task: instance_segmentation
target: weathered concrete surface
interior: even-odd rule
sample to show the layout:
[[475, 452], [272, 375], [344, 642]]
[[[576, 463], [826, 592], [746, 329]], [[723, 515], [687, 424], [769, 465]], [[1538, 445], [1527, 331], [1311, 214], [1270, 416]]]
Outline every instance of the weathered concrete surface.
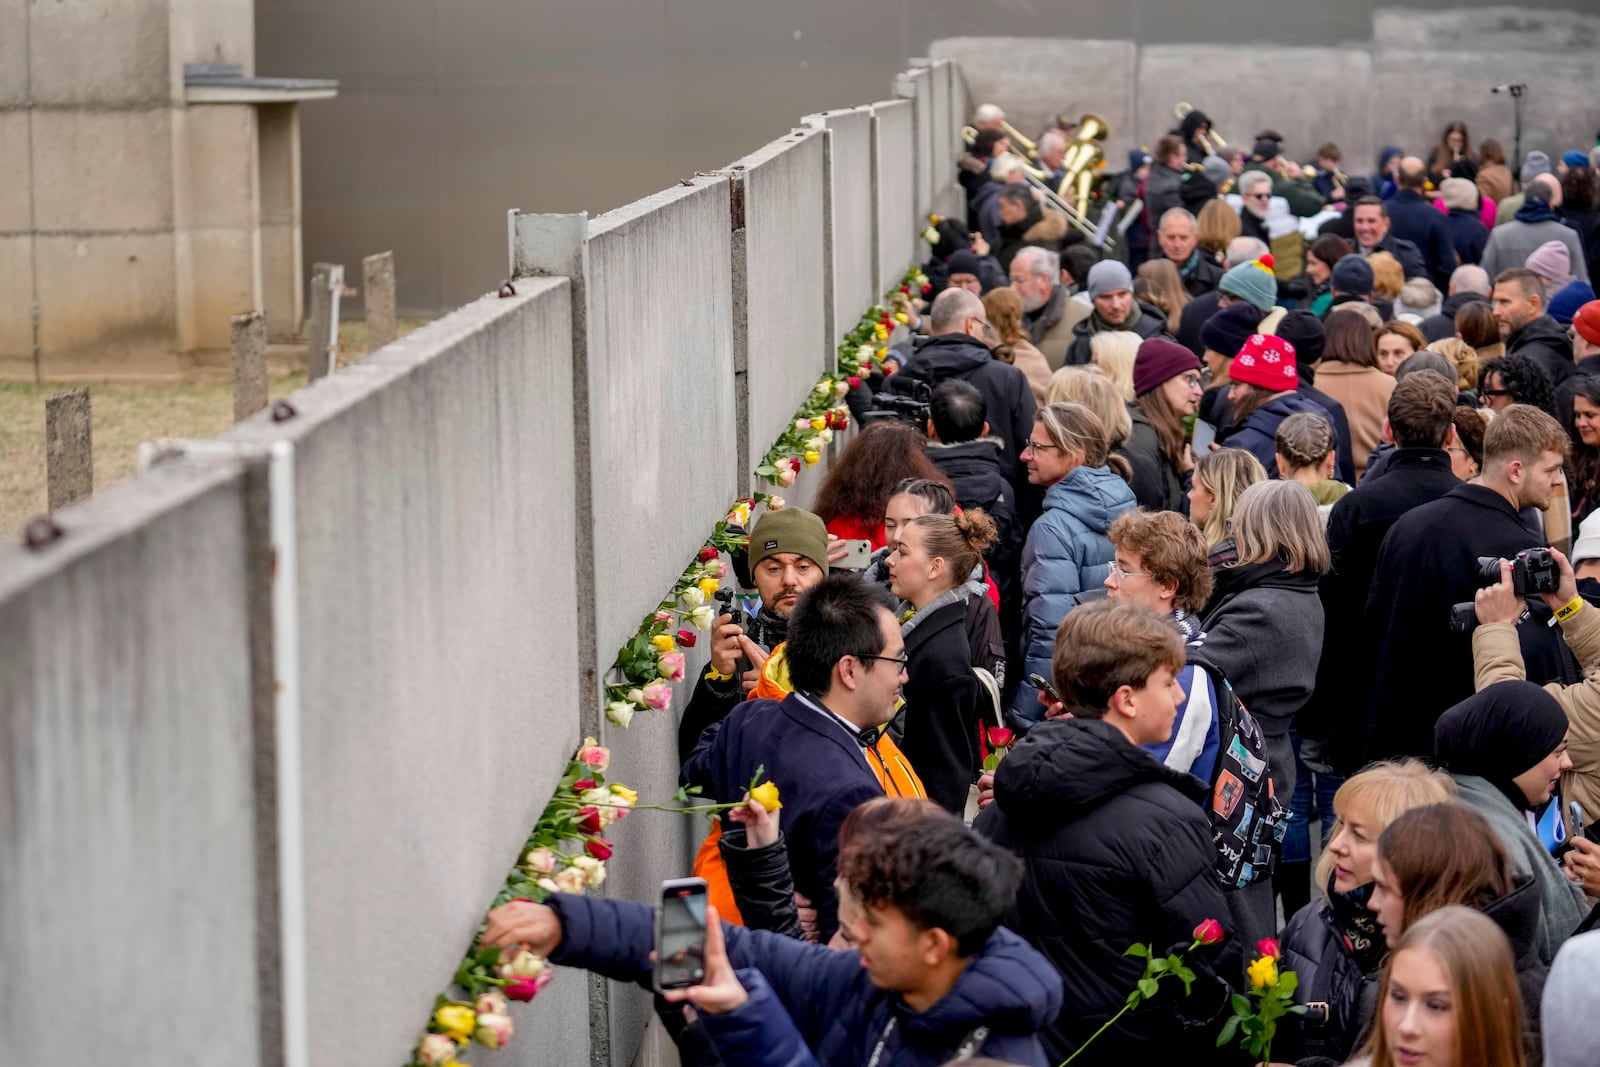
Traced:
[[751, 473], [773, 441], [789, 427], [793, 414], [831, 362], [831, 346], [825, 330], [825, 199], [824, 132], [809, 128], [795, 132], [734, 163], [734, 181], [743, 185], [742, 288], [740, 282], [740, 253], [735, 250], [734, 317], [744, 316], [746, 327], [746, 408], [738, 414], [745, 442], [737, 492], [745, 493]]
[[233, 377], [233, 405], [235, 422], [242, 421], [265, 407], [269, 399], [266, 357], [267, 341], [264, 316], [257, 310], [244, 315], [234, 316], [230, 321]]
[[173, 227], [173, 153], [171, 145], [171, 112], [163, 110], [130, 111], [38, 110], [32, 114], [33, 180], [36, 222], [40, 231], [100, 232], [115, 231], [156, 231]]
[[395, 267], [393, 251], [387, 251], [364, 258], [362, 294], [367, 330], [367, 348], [372, 352], [396, 338], [395, 285]]
[[[876, 102], [872, 107], [875, 131], [874, 178], [877, 219], [877, 280], [873, 300], [878, 299], [896, 283], [910, 266], [917, 251], [914, 243], [920, 217], [912, 200], [915, 184], [913, 157], [914, 147], [913, 102], [908, 100]], [[842, 330], [850, 328], [853, 323], [843, 324]]]
[[[569, 294], [564, 280], [527, 281], [516, 298], [485, 297], [291, 397], [297, 416], [279, 424], [261, 415], [231, 430], [223, 439], [251, 443], [294, 442], [297, 490], [304, 800], [311, 1060], [313, 1067], [352, 1063], [403, 1063], [577, 743], [580, 692], [577, 643]], [[542, 1035], [555, 1062], [581, 1062], [585, 1034], [574, 1019]], [[373, 960], [385, 960], [382, 989], [371, 988]]]
[[876, 212], [872, 184], [873, 129], [871, 108], [862, 107], [805, 116], [806, 125], [826, 127], [830, 132], [831, 210], [827, 236], [831, 249], [833, 284], [830, 340], [834, 345], [878, 296], [872, 261], [876, 250]]
[[[178, 313], [174, 277], [174, 243], [170, 235], [129, 233], [91, 236], [41, 236], [34, 238], [34, 270], [36, 279], [42, 366], [45, 374], [125, 374], [130, 363], [157, 371], [178, 371], [182, 366], [172, 347]], [[85, 292], [95, 294], [92, 300], [84, 299]]]
[[338, 264], [318, 263], [313, 268], [309, 291], [310, 312], [307, 333], [306, 355], [308, 380], [313, 381], [331, 373], [337, 369], [337, 353], [335, 294], [343, 289], [343, 266]]
[[927, 67], [905, 71], [896, 77], [895, 86], [897, 94], [911, 101], [913, 105], [913, 144], [914, 198], [911, 206], [915, 215], [926, 215], [933, 200], [933, 90], [931, 72]]
[[136, 106], [162, 106], [174, 98], [169, 28], [171, 12], [169, 0], [83, 0], [64, 4], [30, 4], [29, 20], [20, 39], [27, 43], [31, 64], [25, 64], [35, 102], [44, 105], [125, 107]]
[[45, 406], [48, 505], [52, 512], [93, 495], [92, 411], [90, 391], [86, 386], [48, 397]]
[[[69, 1061], [159, 1067], [172, 1061], [174, 1011], [179, 1004], [205, 1008], [184, 1013], [184, 1038], [223, 1051], [231, 1064], [267, 1065], [259, 1037], [258, 879], [253, 759], [246, 484], [238, 470], [171, 462], [58, 515], [67, 535], [38, 553], [7, 542], [0, 550], [0, 780], [0, 959], [0, 1030], [11, 1048], [47, 1034], [70, 1046]], [[61, 995], [70, 970], [71, 996]]]

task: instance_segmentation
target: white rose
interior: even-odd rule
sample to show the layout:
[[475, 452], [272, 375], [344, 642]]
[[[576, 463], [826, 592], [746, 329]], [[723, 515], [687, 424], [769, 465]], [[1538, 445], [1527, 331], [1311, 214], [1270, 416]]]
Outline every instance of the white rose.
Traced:
[[624, 701], [616, 701], [606, 705], [605, 712], [608, 721], [617, 727], [626, 729], [629, 725], [633, 716], [635, 705]]
[[708, 629], [714, 622], [717, 616], [716, 611], [709, 606], [700, 606], [691, 611], [688, 617], [691, 623], [698, 629]]
[[697, 586], [691, 586], [680, 594], [679, 600], [686, 606], [692, 609], [705, 604], [706, 600], [704, 593]]
[[585, 872], [576, 866], [564, 869], [556, 875], [554, 881], [556, 889], [561, 892], [577, 894], [583, 892], [587, 884], [587, 876]]

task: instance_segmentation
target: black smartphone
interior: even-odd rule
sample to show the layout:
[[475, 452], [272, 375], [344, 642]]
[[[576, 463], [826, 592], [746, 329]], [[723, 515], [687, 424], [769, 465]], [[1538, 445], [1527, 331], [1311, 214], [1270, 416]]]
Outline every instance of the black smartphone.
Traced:
[[1063, 703], [1061, 698], [1052, 683], [1037, 673], [1029, 673], [1029, 680], [1036, 688], [1047, 693], [1053, 702], [1058, 704]]
[[705, 979], [705, 946], [707, 883], [698, 878], [668, 880], [662, 883], [655, 935], [655, 986], [658, 991], [686, 988], [700, 984]]

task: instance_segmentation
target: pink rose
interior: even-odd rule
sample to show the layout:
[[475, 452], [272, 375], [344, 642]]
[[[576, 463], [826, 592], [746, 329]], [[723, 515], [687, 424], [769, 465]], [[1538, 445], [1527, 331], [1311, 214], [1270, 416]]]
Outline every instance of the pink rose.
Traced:
[[480, 1014], [477, 1019], [477, 1024], [473, 1038], [480, 1044], [491, 1049], [504, 1048], [512, 1040], [513, 1024], [509, 1016], [502, 1014]]
[[431, 1033], [424, 1036], [419, 1044], [417, 1052], [417, 1062], [428, 1067], [440, 1067], [455, 1060], [456, 1056], [456, 1046], [453, 1040], [444, 1034]]
[[662, 678], [672, 682], [681, 681], [685, 675], [685, 658], [682, 653], [669, 653], [662, 656], [658, 665], [658, 672]]
[[490, 991], [482, 994], [475, 1000], [474, 1009], [480, 1017], [487, 1015], [505, 1015], [509, 1009], [505, 997], [497, 992]]
[[554, 881], [559, 891], [573, 894], [582, 893], [587, 886], [588, 878], [587, 872], [577, 867], [568, 867], [555, 875]]
[[604, 773], [609, 765], [610, 757], [609, 750], [596, 744], [587, 744], [577, 752], [577, 761], [593, 768], [596, 773]]
[[647, 706], [658, 711], [665, 711], [671, 706], [672, 692], [667, 682], [658, 679], [645, 686], [642, 691], [643, 702]]
[[526, 1002], [530, 1001], [553, 980], [553, 969], [546, 967], [534, 976], [519, 976], [509, 979], [504, 988], [505, 995], [515, 1001]]
[[539, 847], [529, 851], [525, 859], [524, 865], [532, 872], [540, 874], [552, 873], [557, 865], [557, 859], [555, 854], [551, 849], [544, 847]]

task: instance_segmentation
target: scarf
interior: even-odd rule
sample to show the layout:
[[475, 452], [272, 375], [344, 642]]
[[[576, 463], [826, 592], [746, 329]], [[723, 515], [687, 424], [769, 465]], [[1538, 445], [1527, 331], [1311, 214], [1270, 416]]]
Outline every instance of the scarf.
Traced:
[[1105, 331], [1134, 331], [1143, 314], [1138, 300], [1132, 300], [1129, 314], [1122, 324], [1113, 326], [1105, 322], [1096, 309], [1089, 317], [1089, 331], [1091, 335]]
[[1344, 947], [1365, 976], [1373, 974], [1381, 967], [1388, 950], [1384, 934], [1375, 914], [1368, 906], [1374, 886], [1370, 882], [1345, 893], [1335, 892], [1331, 876], [1325, 893], [1334, 925], [1339, 933]]
[[1068, 295], [1064, 286], [1058, 284], [1053, 288], [1050, 298], [1034, 312], [1024, 314], [1023, 320], [1031, 342], [1037, 345], [1047, 332], [1060, 322], [1064, 315], [1064, 308]]
[[1200, 260], [1201, 252], [1200, 248], [1197, 246], [1191, 255], [1179, 269], [1180, 278], [1186, 280], [1191, 277], [1197, 267]]
[[1564, 218], [1552, 209], [1544, 199], [1534, 196], [1527, 196], [1523, 206], [1515, 215], [1516, 221], [1525, 223], [1552, 222], [1565, 223]]

